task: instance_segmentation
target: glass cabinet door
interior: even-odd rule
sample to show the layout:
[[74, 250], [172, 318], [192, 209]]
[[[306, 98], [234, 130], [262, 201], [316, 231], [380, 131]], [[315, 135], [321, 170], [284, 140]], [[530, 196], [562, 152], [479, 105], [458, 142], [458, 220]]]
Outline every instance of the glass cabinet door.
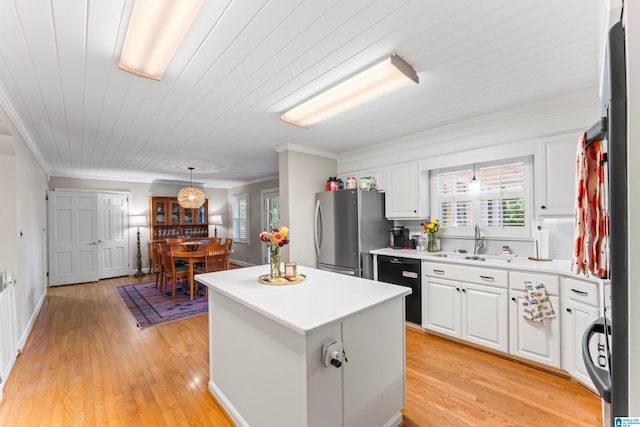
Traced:
[[153, 200], [153, 220], [154, 224], [165, 225], [167, 221], [165, 209], [165, 200]]
[[207, 216], [206, 218], [207, 210], [206, 205], [204, 205], [197, 209], [197, 217], [196, 222], [199, 224], [206, 224], [207, 222]]
[[171, 202], [171, 224], [179, 224], [181, 223], [180, 212], [180, 206], [179, 204], [176, 200], [175, 202]]
[[194, 209], [184, 209], [183, 214], [183, 223], [186, 224], [192, 224], [194, 221], [194, 212], [193, 214]]

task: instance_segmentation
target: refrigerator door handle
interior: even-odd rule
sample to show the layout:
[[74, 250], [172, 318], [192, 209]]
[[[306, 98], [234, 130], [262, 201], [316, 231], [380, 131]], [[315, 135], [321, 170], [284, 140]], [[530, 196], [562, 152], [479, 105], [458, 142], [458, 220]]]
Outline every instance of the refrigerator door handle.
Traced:
[[321, 227], [322, 215], [320, 201], [316, 199], [316, 204], [314, 220], [315, 225], [314, 228], [314, 238], [317, 257], [320, 255], [320, 249], [321, 243], [319, 233], [319, 228]]

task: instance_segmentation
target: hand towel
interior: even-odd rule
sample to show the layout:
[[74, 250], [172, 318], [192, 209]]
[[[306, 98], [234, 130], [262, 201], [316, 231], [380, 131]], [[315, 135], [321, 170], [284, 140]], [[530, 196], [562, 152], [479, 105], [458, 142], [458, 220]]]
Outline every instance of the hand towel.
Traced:
[[607, 267], [607, 219], [605, 205], [604, 155], [601, 141], [593, 141], [586, 147], [586, 132], [581, 135], [576, 152], [576, 202], [574, 212], [574, 251], [571, 269], [577, 274], [588, 275], [589, 272], [598, 278], [606, 278], [608, 274]]
[[541, 321], [547, 318], [551, 318], [556, 316], [555, 310], [553, 308], [551, 302], [546, 294], [546, 289], [543, 283], [526, 281], [524, 284], [525, 286], [525, 295], [523, 301], [523, 316], [530, 320], [537, 321]]

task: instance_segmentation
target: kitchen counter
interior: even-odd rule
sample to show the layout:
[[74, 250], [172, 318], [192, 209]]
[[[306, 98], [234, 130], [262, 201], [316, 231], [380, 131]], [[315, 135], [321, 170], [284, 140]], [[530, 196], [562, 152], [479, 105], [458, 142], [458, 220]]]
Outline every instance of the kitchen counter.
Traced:
[[[298, 284], [274, 286], [260, 284], [257, 278], [268, 271], [268, 265], [197, 275], [196, 280], [207, 285], [209, 292], [210, 391], [238, 426], [293, 426], [338, 425], [397, 426], [402, 420], [405, 387], [404, 296], [410, 293], [409, 288], [298, 266], [298, 273], [306, 275], [306, 281]], [[346, 361], [326, 366], [324, 362], [324, 346], [334, 341], [343, 342]]]
[[[369, 252], [374, 255], [382, 255], [418, 259], [436, 262], [461, 264], [479, 267], [498, 268], [511, 271], [514, 270], [540, 272], [562, 275], [591, 281], [595, 283], [599, 282], [599, 279], [576, 274], [571, 271], [571, 262], [567, 260], [537, 261], [530, 260], [526, 257], [480, 254], [479, 257], [485, 257], [485, 261], [469, 260], [464, 257], [474, 255], [470, 253], [465, 254], [446, 252], [432, 252], [402, 249], [380, 248]], [[438, 255], [441, 254], [450, 254], [450, 256], [444, 257]]]

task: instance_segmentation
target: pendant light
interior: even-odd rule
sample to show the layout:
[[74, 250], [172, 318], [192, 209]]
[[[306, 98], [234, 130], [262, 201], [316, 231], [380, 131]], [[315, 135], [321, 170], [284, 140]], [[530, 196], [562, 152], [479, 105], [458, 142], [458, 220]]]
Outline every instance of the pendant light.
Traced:
[[480, 184], [479, 180], [476, 179], [475, 170], [475, 164], [473, 164], [473, 175], [468, 187], [469, 192], [474, 194], [480, 192]]
[[184, 208], [191, 209], [195, 209], [199, 208], [204, 205], [205, 200], [205, 196], [203, 191], [199, 188], [193, 187], [193, 181], [192, 179], [193, 167], [187, 167], [190, 171], [191, 175], [191, 185], [187, 187], [183, 187], [179, 192], [177, 197], [179, 205]]

